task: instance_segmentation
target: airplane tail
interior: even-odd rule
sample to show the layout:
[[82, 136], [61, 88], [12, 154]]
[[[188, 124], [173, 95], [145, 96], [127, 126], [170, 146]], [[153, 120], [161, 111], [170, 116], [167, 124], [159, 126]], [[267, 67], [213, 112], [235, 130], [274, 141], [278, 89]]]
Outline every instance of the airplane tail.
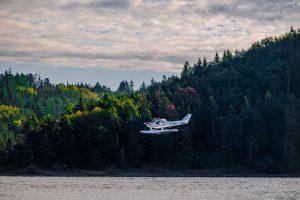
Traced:
[[183, 123], [188, 124], [189, 121], [192, 115], [193, 114], [189, 114], [185, 116], [182, 120]]

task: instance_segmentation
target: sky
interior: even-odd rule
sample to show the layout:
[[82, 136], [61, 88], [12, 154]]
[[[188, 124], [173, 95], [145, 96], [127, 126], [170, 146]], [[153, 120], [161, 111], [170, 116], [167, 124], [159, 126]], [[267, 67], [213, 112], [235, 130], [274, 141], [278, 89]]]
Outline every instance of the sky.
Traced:
[[43, 77], [49, 77], [51, 82], [58, 83], [62, 82], [67, 83], [85, 82], [93, 84], [97, 81], [108, 86], [113, 89], [117, 88], [121, 80], [133, 80], [137, 89], [143, 80], [148, 83], [152, 77], [160, 82], [162, 75], [179, 75], [185, 61], [189, 61], [192, 65], [200, 57], [212, 58], [216, 52], [221, 52], [225, 50], [246, 49], [254, 42], [268, 36], [278, 35], [289, 31], [290, 27], [300, 28], [300, 0], [159, 0], [49, 0], [45, 1], [37, 0], [0, 0], [0, 74], [11, 66], [13, 72], [38, 73]]

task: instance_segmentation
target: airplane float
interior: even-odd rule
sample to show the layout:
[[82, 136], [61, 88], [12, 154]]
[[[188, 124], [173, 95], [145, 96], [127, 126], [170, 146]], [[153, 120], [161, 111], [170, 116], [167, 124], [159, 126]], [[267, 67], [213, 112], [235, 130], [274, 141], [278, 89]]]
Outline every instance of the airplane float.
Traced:
[[168, 121], [165, 119], [155, 118], [150, 122], [146, 122], [144, 123], [146, 127], [147, 127], [151, 130], [143, 130], [139, 132], [142, 134], [151, 134], [158, 135], [163, 133], [178, 132], [178, 129], [168, 129], [175, 126], [179, 126], [188, 124], [189, 121], [192, 115], [193, 114], [187, 114], [182, 120], [174, 121]]

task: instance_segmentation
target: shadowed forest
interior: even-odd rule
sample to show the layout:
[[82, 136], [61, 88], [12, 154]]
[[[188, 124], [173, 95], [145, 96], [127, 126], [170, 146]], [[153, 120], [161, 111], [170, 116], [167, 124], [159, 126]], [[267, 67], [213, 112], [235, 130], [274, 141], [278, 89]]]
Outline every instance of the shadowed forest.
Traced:
[[[204, 57], [194, 64], [185, 63], [180, 76], [163, 77], [161, 82], [152, 81], [148, 84], [143, 83], [136, 91], [132, 81], [122, 81], [116, 91], [98, 83], [91, 85], [82, 83], [74, 84], [52, 84], [48, 78], [42, 78], [36, 74], [13, 73], [10, 69], [0, 76], [0, 170], [21, 168], [30, 165], [52, 169], [77, 168], [98, 170], [106, 167], [129, 168], [147, 168], [158, 167], [172, 169], [248, 169], [258, 172], [281, 173], [300, 172], [300, 29], [296, 30], [292, 29], [282, 36], [269, 37], [253, 43], [247, 50], [226, 51], [221, 55], [216, 53], [213, 60], [209, 61]], [[143, 122], [148, 121], [153, 117], [159, 117], [174, 121], [183, 117], [188, 113], [193, 114], [189, 126], [179, 127], [179, 132], [153, 136], [142, 135], [138, 132], [144, 129]]]

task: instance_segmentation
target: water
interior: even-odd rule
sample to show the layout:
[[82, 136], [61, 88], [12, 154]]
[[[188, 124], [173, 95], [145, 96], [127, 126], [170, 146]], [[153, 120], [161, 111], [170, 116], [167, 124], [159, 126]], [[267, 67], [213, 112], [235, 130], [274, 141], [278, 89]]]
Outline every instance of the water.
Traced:
[[114, 199], [124, 199], [133, 200], [137, 199], [150, 200], [160, 199], [164, 200], [171, 199], [203, 199], [207, 200], [214, 199], [245, 199], [261, 199], [265, 200], [270, 199], [300, 199], [300, 178], [201, 178], [166, 178], [132, 177], [16, 177], [0, 176], [0, 199], [11, 200], [30, 200], [75, 199], [73, 200], [86, 199], [90, 200], [99, 199], [103, 199], [107, 200]]

